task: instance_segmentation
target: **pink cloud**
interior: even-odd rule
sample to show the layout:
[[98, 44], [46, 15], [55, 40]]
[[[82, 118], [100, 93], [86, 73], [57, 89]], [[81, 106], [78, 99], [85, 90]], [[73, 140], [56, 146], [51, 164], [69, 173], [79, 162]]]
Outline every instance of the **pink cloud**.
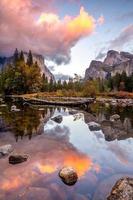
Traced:
[[[30, 0], [12, 0], [14, 1], [6, 0], [2, 0], [0, 3], [0, 52], [3, 54], [11, 54], [16, 47], [25, 51], [31, 49], [33, 52], [43, 54], [47, 58], [52, 60], [59, 64], [63, 62], [65, 63], [69, 62], [71, 53], [71, 48], [81, 39], [92, 34], [95, 30], [96, 24], [96, 20], [88, 13], [87, 13], [83, 7], [80, 8], [80, 12], [78, 16], [72, 17], [67, 15], [62, 19], [54, 12], [49, 10], [49, 4], [54, 2], [54, 0], [50, 0], [50, 3], [46, 5], [39, 0], [38, 4]], [[103, 18], [102, 16], [98, 19], [98, 23], [102, 24]], [[41, 6], [40, 2], [42, 4], [42, 8]]]
[[102, 14], [98, 19], [97, 21], [99, 25], [102, 25], [105, 21], [104, 16]]

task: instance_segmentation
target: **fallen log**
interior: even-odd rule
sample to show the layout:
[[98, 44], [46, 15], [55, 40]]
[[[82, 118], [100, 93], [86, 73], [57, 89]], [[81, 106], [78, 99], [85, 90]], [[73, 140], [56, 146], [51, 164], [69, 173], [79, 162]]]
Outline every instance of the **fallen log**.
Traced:
[[54, 101], [51, 101], [42, 99], [34, 98], [23, 98], [23, 101], [26, 103], [34, 105], [46, 105], [61, 106], [68, 106], [75, 107], [84, 106], [88, 106], [89, 104], [94, 102], [95, 98], [87, 98], [83, 99], [82, 97], [82, 100], [78, 100], [78, 99], [74, 101], [56, 101], [58, 100]]

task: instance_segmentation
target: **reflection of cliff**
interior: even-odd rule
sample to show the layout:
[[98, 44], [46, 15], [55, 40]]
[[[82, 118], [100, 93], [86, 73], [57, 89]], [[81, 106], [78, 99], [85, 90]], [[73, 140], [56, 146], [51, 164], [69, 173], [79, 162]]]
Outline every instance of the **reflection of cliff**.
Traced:
[[118, 140], [123, 140], [128, 138], [133, 137], [133, 129], [132, 118], [130, 118], [130, 113], [128, 118], [126, 113], [125, 117], [124, 118], [124, 113], [121, 113], [122, 119], [112, 122], [109, 120], [112, 113], [111, 114], [111, 110], [106, 110], [100, 109], [102, 110], [95, 110], [95, 112], [93, 112], [93, 115], [89, 113], [85, 113], [84, 116], [85, 122], [88, 123], [92, 121], [99, 123], [101, 126], [101, 128], [105, 137], [105, 140], [110, 141], [117, 139]]
[[131, 124], [131, 120], [129, 118], [125, 118], [123, 123], [122, 124], [121, 120], [115, 121], [116, 122], [104, 121], [102, 123], [102, 130], [105, 136], [105, 138], [107, 141], [111, 141], [116, 139], [119, 140], [123, 140], [128, 138], [133, 137], [133, 128]]
[[54, 113], [54, 109], [44, 108], [46, 109], [42, 110], [32, 109], [27, 107], [25, 108], [19, 112], [13, 112], [5, 111], [3, 114], [4, 121], [11, 127], [12, 127], [12, 131], [14, 134], [17, 141], [20, 136], [21, 138], [21, 140], [24, 136], [28, 136], [30, 140], [32, 136], [35, 135], [41, 134], [43, 133], [43, 129], [44, 125], [49, 119], [53, 114]]

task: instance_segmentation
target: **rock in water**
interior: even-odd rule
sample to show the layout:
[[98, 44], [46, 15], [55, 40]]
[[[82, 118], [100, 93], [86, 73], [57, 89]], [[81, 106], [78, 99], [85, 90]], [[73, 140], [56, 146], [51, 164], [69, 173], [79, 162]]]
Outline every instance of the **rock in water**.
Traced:
[[11, 155], [9, 158], [9, 163], [12, 164], [17, 164], [27, 161], [28, 157], [27, 155]]
[[120, 119], [120, 115], [116, 114], [115, 114], [110, 117], [110, 121], [116, 121]]
[[68, 185], [73, 185], [77, 182], [78, 178], [77, 172], [71, 167], [65, 167], [61, 169], [59, 173], [59, 175], [63, 182]]
[[90, 122], [89, 121], [88, 126], [91, 132], [92, 131], [97, 131], [101, 130], [101, 125], [95, 122]]
[[125, 177], [127, 178], [123, 178], [117, 181], [111, 192], [110, 196], [106, 199], [109, 200], [133, 200], [133, 178], [131, 178]]
[[51, 119], [57, 123], [61, 123], [63, 119], [62, 115], [59, 115]]
[[13, 150], [13, 149], [12, 145], [8, 144], [7, 145], [1, 146], [0, 149], [0, 158], [4, 156], [9, 155]]

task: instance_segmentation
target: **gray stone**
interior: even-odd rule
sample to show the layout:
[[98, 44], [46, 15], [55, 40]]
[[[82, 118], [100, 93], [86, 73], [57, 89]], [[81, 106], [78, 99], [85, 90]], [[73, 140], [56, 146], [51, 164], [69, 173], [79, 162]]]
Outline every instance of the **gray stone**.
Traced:
[[110, 117], [110, 121], [116, 121], [120, 119], [120, 115], [116, 114], [115, 114], [111, 116]]
[[6, 144], [8, 145], [4, 145], [0, 147], [0, 158], [3, 158], [1, 157], [6, 156], [10, 154], [13, 150], [13, 148], [11, 144]]

